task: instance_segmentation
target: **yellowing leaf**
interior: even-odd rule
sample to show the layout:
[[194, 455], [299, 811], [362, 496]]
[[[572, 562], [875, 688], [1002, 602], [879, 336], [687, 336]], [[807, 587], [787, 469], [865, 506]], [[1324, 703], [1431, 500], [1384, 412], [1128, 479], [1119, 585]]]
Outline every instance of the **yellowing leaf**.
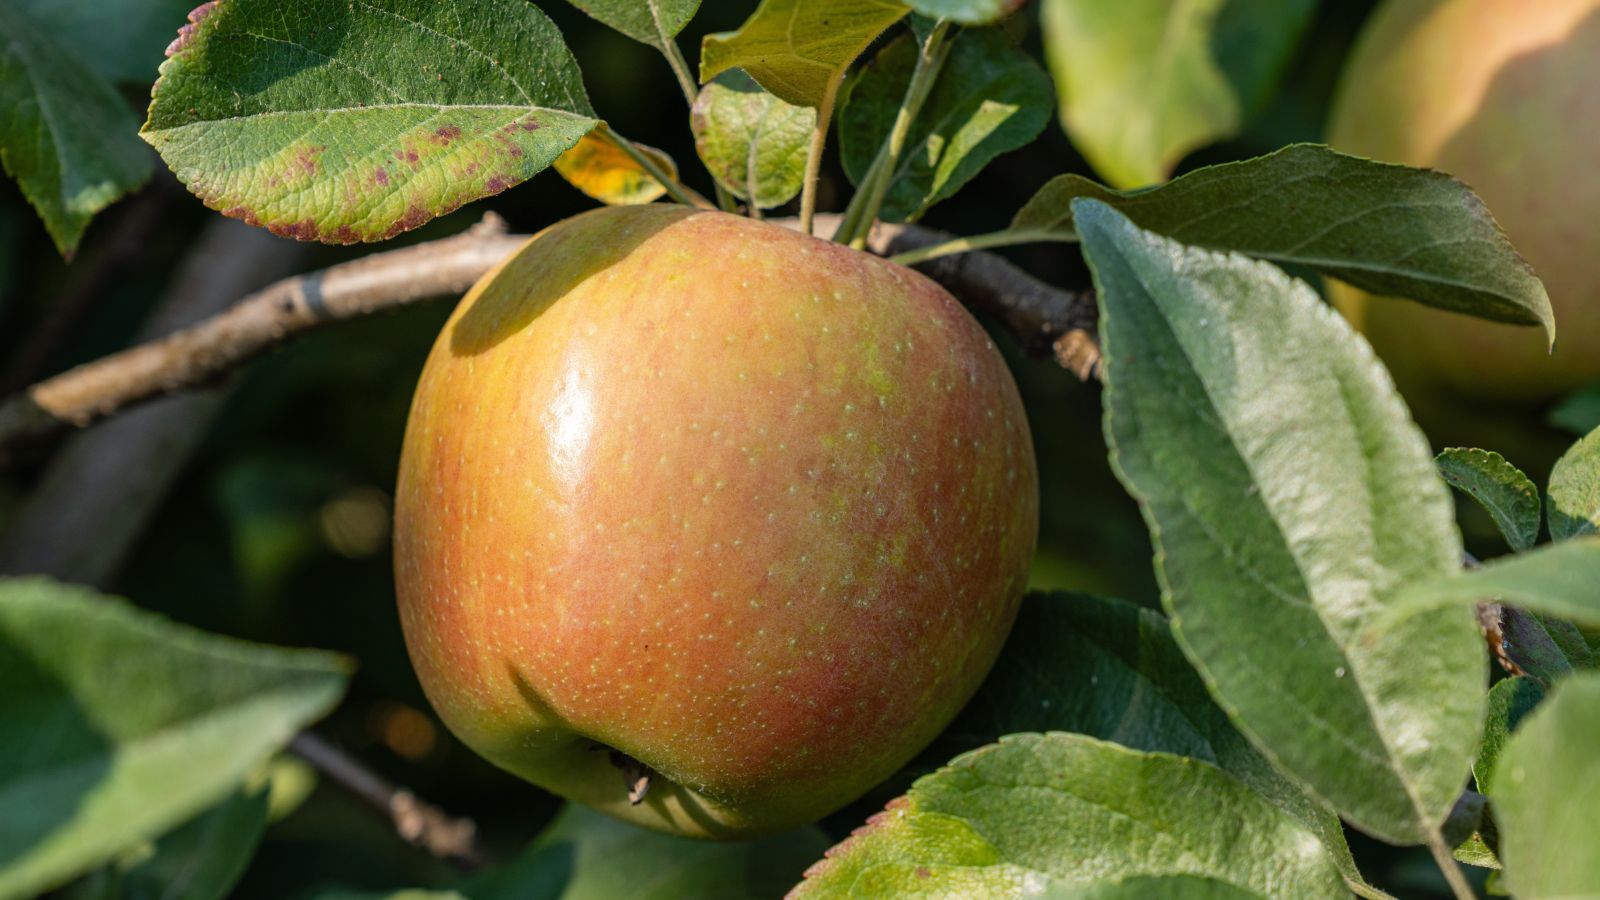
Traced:
[[699, 76], [703, 83], [732, 68], [742, 68], [762, 86], [788, 104], [821, 108], [837, 88], [845, 70], [882, 31], [907, 14], [910, 9], [897, 0], [765, 0], [737, 32], [707, 35], [703, 42]]
[[[652, 202], [666, 193], [666, 187], [650, 175], [612, 140], [592, 131], [556, 159], [553, 165], [557, 172], [571, 184], [587, 195], [609, 205], [634, 205]], [[673, 160], [662, 151], [643, 145], [636, 145], [667, 173], [676, 177], [677, 169]]]

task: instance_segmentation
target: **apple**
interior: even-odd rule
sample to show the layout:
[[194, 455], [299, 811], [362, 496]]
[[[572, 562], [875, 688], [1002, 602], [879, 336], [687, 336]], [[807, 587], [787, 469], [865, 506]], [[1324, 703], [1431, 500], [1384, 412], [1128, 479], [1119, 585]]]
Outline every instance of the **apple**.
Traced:
[[913, 270], [781, 227], [718, 212], [659, 205], [591, 211], [542, 231], [471, 290], [442, 331], [420, 378], [406, 432], [396, 495], [395, 567], [400, 614], [410, 655], [430, 700], [453, 733], [493, 763], [557, 794], [643, 826], [694, 837], [738, 837], [805, 824], [849, 802], [902, 766], [950, 721], [988, 672], [1014, 620], [1038, 532], [1037, 470], [1015, 381], [985, 333], [949, 293]]
[[1472, 186], [1546, 284], [1559, 328], [1553, 356], [1540, 329], [1495, 323], [1386, 298], [1373, 298], [1344, 284], [1333, 287], [1333, 300], [1384, 358], [1421, 422], [1437, 441], [1485, 446], [1539, 439], [1538, 421], [1549, 402], [1600, 377], [1600, 167], [1600, 0], [1389, 0], [1372, 16], [1348, 64], [1333, 112], [1328, 140], [1337, 149], [1383, 160], [1444, 170]]

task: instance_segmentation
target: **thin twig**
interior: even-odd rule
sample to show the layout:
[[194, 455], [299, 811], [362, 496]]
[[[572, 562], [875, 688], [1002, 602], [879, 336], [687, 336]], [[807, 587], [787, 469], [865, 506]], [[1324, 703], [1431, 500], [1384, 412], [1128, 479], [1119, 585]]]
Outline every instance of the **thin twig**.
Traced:
[[[336, 322], [431, 298], [459, 295], [528, 238], [503, 233], [503, 223], [492, 217], [466, 234], [378, 254], [285, 280], [244, 298], [225, 312], [169, 336], [103, 358], [50, 378], [0, 403], [0, 465], [16, 455], [18, 450], [70, 426], [84, 426], [144, 400], [208, 383], [293, 336]], [[1068, 342], [1079, 346], [1079, 362], [1068, 366], [1085, 378], [1099, 355], [1093, 339], [1095, 308], [1090, 293], [1065, 291], [1040, 281], [1000, 257], [982, 252], [936, 259], [917, 267], [977, 312], [994, 317], [1031, 352], [1053, 353], [1066, 364], [1070, 359], [1061, 349]], [[950, 235], [915, 225], [879, 225], [872, 230], [867, 248], [881, 256], [949, 241]], [[825, 216], [825, 227], [838, 224], [836, 216]], [[795, 220], [775, 220], [794, 228]]]
[[312, 733], [302, 732], [291, 741], [288, 750], [308, 763], [320, 773], [390, 818], [398, 834], [409, 843], [469, 871], [483, 868], [488, 861], [475, 844], [476, 825], [470, 818], [453, 816], [441, 809], [418, 798], [408, 789], [394, 784], [367, 768], [365, 764]]
[[1427, 845], [1456, 900], [1476, 900], [1476, 894], [1454, 858], [1439, 829], [1435, 828], [1429, 831]]

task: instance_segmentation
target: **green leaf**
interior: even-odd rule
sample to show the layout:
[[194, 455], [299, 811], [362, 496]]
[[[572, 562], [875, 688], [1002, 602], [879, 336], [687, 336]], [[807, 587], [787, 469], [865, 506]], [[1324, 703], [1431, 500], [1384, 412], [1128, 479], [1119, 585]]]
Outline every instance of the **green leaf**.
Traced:
[[187, 820], [228, 793], [302, 727], [330, 710], [344, 690], [348, 666], [333, 654], [259, 646], [196, 631], [86, 590], [39, 579], [0, 579], [0, 720], [7, 724], [0, 732], [0, 897], [30, 896], [121, 854]]
[[730, 69], [741, 68], [771, 93], [789, 104], [820, 108], [829, 105], [847, 68], [881, 32], [910, 12], [900, 0], [764, 0], [738, 31], [707, 35], [703, 40], [699, 79], [704, 83]]
[[10, 0], [12, 5], [31, 19], [41, 32], [49, 33], [109, 81], [148, 84], [154, 80], [162, 58], [162, 50], [173, 38], [175, 28], [200, 0], [97, 0], [91, 3], [56, 0]]
[[953, 760], [948, 767], [924, 778], [811, 869], [791, 897], [1019, 897], [1132, 877], [1185, 875], [1220, 882], [1248, 897], [1347, 897], [1344, 882], [1317, 839], [1299, 822], [1211, 764], [1175, 755], [1137, 751], [1081, 735], [1055, 733], [1046, 735], [1013, 735]]
[[[934, 204], [954, 194], [996, 156], [1032, 142], [1050, 117], [1051, 86], [1048, 76], [999, 29], [973, 29], [958, 32], [928, 98], [913, 123], [879, 217], [892, 222], [915, 220]], [[848, 82], [843, 95], [839, 124], [841, 160], [848, 176], [858, 186], [890, 132], [916, 66], [920, 47], [912, 35], [905, 35], [882, 48], [873, 61]]]
[[1549, 416], [1550, 424], [1581, 436], [1586, 434], [1600, 427], [1600, 384], [1569, 394], [1551, 412]]
[[1481, 724], [1484, 654], [1470, 610], [1451, 609], [1408, 620], [1406, 630], [1371, 640], [1363, 631], [1403, 581], [1456, 570], [1462, 553], [1447, 489], [1435, 474], [1427, 446], [1368, 346], [1307, 286], [1258, 261], [1186, 247], [1138, 228], [1105, 203], [1083, 199], [1073, 205], [1101, 304], [1105, 425], [1115, 471], [1140, 504], [1156, 545], [1158, 575], [1177, 639], [1237, 726], [1283, 769], [1308, 785], [1355, 825], [1390, 842], [1421, 842], [1444, 820], [1461, 789]]
[[1512, 606], [1502, 606], [1501, 611], [1502, 651], [1523, 671], [1548, 685], [1577, 669], [1594, 667], [1593, 655], [1582, 633], [1573, 625], [1556, 617], [1523, 610]]
[[161, 838], [151, 855], [122, 875], [121, 884], [126, 900], [224, 900], [248, 866], [267, 824], [268, 791], [263, 784], [258, 789], [237, 791], [221, 803]]
[[809, 143], [816, 126], [816, 109], [788, 104], [761, 87], [742, 70], [725, 71], [703, 87], [691, 111], [691, 126], [699, 156], [718, 183], [731, 193], [764, 209], [782, 205], [801, 192]]
[[349, 4], [304, 0], [231, 0], [196, 10], [195, 22], [162, 67], [143, 134], [187, 186], [211, 207], [282, 235], [338, 243], [383, 240], [470, 202], [518, 184], [547, 167], [596, 125], [577, 66], [555, 26], [526, 0], [371, 0]]
[[1191, 245], [1239, 252], [1285, 264], [1306, 266], [1372, 292], [1412, 299], [1432, 306], [1505, 322], [1543, 325], [1553, 340], [1555, 321], [1543, 284], [1515, 251], [1481, 200], [1464, 184], [1444, 174], [1347, 156], [1319, 145], [1299, 144], [1253, 159], [1195, 170], [1159, 188], [1122, 194], [1075, 175], [1060, 176], [1043, 186], [1016, 216], [1011, 229], [1073, 236], [1072, 200], [1087, 196], [1113, 205], [1137, 225]]
[[693, 17], [700, 6], [700, 0], [568, 0], [573, 5], [599, 21], [639, 42], [665, 49]]
[[945, 19], [964, 25], [989, 25], [1004, 19], [1022, 7], [1028, 0], [904, 0], [912, 10], [932, 19]]
[[[798, 880], [808, 864], [821, 856], [829, 843], [820, 831], [812, 827], [744, 843], [713, 843], [663, 835], [628, 825], [571, 803], [533, 846], [547, 853], [558, 850], [572, 860], [572, 877], [560, 895], [563, 900], [609, 900], [623, 896], [635, 900], [675, 900], [690, 897], [714, 900], [781, 896]], [[497, 897], [513, 898], [525, 895], [509, 891]], [[467, 889], [472, 900], [482, 900], [481, 895]]]
[[113, 87], [27, 15], [28, 11], [0, 2], [0, 161], [43, 221], [61, 255], [71, 257], [92, 217], [100, 210], [143, 183], [153, 171], [149, 156], [136, 139], [137, 119]]
[[1500, 834], [1499, 853], [1507, 886], [1518, 899], [1600, 897], [1600, 841], [1594, 814], [1600, 807], [1600, 687], [1600, 673], [1582, 673], [1562, 681], [1505, 744], [1489, 788]]
[[1138, 750], [1167, 752], [1198, 759], [1218, 766], [1306, 825], [1323, 842], [1344, 875], [1359, 878], [1336, 817], [1280, 773], [1244, 739], [1210, 697], [1203, 682], [1185, 658], [1163, 616], [1120, 600], [1079, 593], [1032, 594], [1023, 602], [1017, 622], [993, 670], [957, 719], [919, 758], [935, 768], [939, 762], [1017, 732], [1071, 731], [1110, 741]]
[[1420, 581], [1407, 587], [1374, 628], [1404, 628], [1407, 619], [1450, 606], [1472, 607], [1481, 601], [1496, 600], [1507, 605], [1593, 627], [1600, 626], [1600, 536], [1585, 536], [1488, 562], [1475, 569]]
[[1552, 471], [1548, 487], [1549, 502], [1548, 515], [1550, 532], [1553, 540], [1561, 542], [1578, 536], [1600, 533], [1600, 426], [1571, 447], [1557, 462]]
[[1537, 542], [1541, 518], [1541, 507], [1538, 490], [1527, 475], [1496, 452], [1464, 448], [1448, 448], [1436, 457], [1435, 463], [1446, 482], [1469, 495], [1487, 511], [1510, 546], [1517, 551], [1527, 550]]
[[1273, 89], [1315, 7], [1315, 0], [1120, 0], [1043, 0], [1042, 21], [1046, 57], [1057, 84], [1063, 126], [1088, 161], [1114, 186], [1137, 187], [1166, 179], [1176, 162], [1193, 149], [1236, 134]]
[[1247, 900], [1251, 898], [1262, 898], [1262, 894], [1221, 881], [1197, 876], [1180, 875], [1176, 876], [1139, 876], [1112, 881], [1097, 882], [1085, 885], [1054, 886], [1039, 896], [1051, 900], [1149, 900], [1156, 897], [1165, 900]]
[[1492, 782], [1494, 770], [1506, 742], [1522, 721], [1545, 698], [1546, 688], [1537, 680], [1529, 677], [1520, 676], [1503, 679], [1489, 690], [1485, 728], [1473, 769], [1473, 775], [1480, 790], [1486, 790]]

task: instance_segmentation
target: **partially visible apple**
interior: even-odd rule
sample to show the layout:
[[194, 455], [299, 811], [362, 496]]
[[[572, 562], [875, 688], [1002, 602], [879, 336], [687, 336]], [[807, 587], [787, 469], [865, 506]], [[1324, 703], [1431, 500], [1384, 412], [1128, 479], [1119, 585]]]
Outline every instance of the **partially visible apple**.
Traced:
[[1555, 355], [1549, 355], [1541, 329], [1498, 324], [1386, 298], [1376, 299], [1342, 284], [1334, 288], [1334, 301], [1382, 355], [1424, 427], [1439, 441], [1502, 448], [1504, 444], [1539, 438], [1537, 422], [1544, 407], [1564, 393], [1600, 378], [1600, 0], [1388, 0], [1374, 14], [1349, 61], [1334, 110], [1328, 139], [1338, 149], [1384, 160], [1439, 169], [1461, 178], [1478, 192], [1547, 287], [1556, 315], [1558, 337]]
[[[396, 502], [396, 572], [400, 611], [410, 653], [428, 696], [451, 730], [492, 762], [556, 793], [648, 827], [694, 836], [730, 838], [813, 822], [893, 773], [942, 729], [981, 683], [1013, 622], [1037, 536], [1037, 473], [1027, 424], [1013, 378], [982, 330], [946, 291], [909, 269], [774, 225], [675, 206], [598, 209], [545, 230], [471, 290], [437, 340], [416, 392], [404, 445]], [[627, 782], [637, 764], [651, 779], [642, 803], [630, 803]]]

